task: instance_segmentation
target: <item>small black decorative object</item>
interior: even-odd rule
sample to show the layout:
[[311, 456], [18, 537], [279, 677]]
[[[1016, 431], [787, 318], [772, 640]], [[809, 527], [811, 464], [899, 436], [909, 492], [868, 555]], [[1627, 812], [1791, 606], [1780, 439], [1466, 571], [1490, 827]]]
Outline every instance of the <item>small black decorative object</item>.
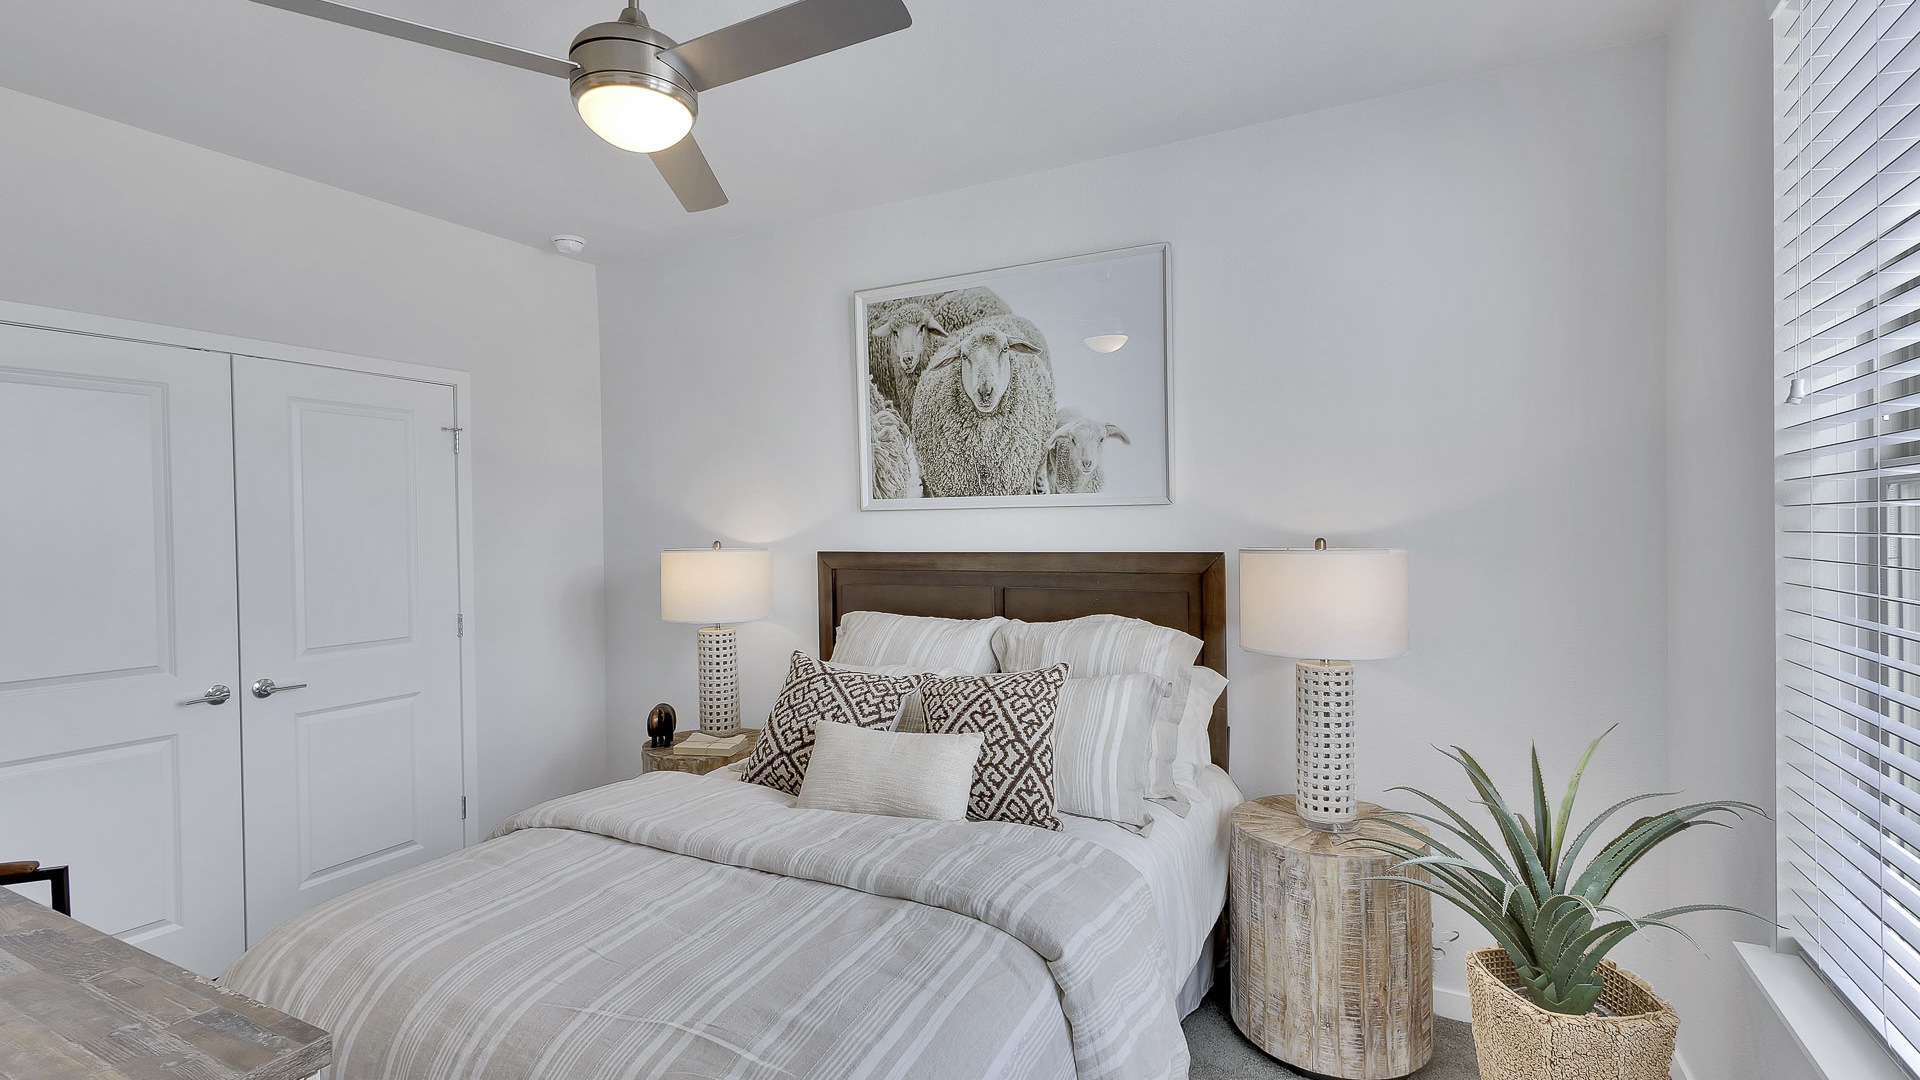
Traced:
[[648, 715], [646, 729], [650, 737], [649, 746], [657, 748], [671, 746], [676, 729], [677, 715], [673, 707], [666, 703], [660, 703], [653, 708]]

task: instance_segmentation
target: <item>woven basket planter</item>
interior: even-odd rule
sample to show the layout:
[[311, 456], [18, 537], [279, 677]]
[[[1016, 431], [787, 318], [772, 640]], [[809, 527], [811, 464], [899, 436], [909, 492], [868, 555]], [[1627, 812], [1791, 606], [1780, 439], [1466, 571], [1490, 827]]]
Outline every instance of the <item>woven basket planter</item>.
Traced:
[[1678, 1024], [1678, 1014], [1640, 978], [1608, 961], [1602, 961], [1601, 1013], [1575, 1017], [1542, 1010], [1512, 988], [1521, 984], [1512, 962], [1500, 948], [1482, 948], [1469, 954], [1466, 961], [1475, 1042], [1481, 1080], [1669, 1080]]

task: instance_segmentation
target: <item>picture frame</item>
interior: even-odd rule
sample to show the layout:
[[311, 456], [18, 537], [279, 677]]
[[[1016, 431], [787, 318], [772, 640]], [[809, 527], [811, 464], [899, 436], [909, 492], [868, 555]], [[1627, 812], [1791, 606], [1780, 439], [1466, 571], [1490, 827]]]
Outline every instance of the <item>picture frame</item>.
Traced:
[[857, 291], [854, 297], [855, 383], [862, 510], [969, 509], [1027, 506], [1146, 505], [1171, 503], [1172, 403], [1170, 244], [1156, 243]]

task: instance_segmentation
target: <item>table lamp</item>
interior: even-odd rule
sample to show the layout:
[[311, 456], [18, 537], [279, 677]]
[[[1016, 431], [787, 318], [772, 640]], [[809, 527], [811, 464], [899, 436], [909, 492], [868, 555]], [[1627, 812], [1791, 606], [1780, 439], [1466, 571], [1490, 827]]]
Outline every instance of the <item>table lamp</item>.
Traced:
[[725, 736], [740, 730], [735, 629], [730, 624], [767, 618], [771, 615], [771, 553], [768, 549], [725, 548], [716, 540], [710, 548], [662, 550], [661, 555], [661, 619], [670, 622], [702, 624], [698, 632], [699, 729], [704, 733]]
[[1408, 649], [1407, 552], [1394, 549], [1329, 549], [1321, 538], [1312, 549], [1243, 549], [1240, 553], [1240, 645], [1249, 651], [1296, 658], [1296, 812], [1308, 825], [1331, 833], [1355, 827], [1354, 770], [1355, 760], [1353, 662], [1403, 655]]

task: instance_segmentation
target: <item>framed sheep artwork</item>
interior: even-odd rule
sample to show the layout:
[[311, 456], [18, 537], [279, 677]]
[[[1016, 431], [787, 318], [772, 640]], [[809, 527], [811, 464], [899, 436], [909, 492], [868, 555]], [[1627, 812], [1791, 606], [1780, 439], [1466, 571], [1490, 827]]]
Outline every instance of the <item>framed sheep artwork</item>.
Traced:
[[1156, 244], [862, 291], [855, 295], [862, 508], [872, 510], [1168, 503], [1170, 499], [1171, 394], [1169, 245]]

